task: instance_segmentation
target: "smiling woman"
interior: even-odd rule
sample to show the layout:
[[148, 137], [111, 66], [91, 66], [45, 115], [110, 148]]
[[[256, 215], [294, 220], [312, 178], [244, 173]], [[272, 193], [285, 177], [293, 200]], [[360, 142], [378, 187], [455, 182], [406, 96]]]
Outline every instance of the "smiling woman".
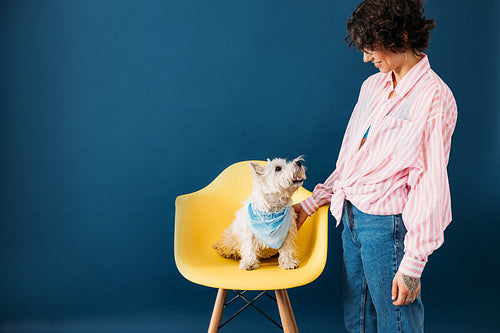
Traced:
[[327, 204], [338, 223], [343, 221], [344, 291], [344, 320], [348, 332], [370, 331], [392, 332], [423, 332], [423, 306], [420, 296], [420, 278], [430, 254], [442, 244], [444, 230], [451, 221], [451, 200], [446, 169], [457, 116], [456, 102], [450, 89], [431, 69], [427, 55], [423, 53], [429, 45], [430, 33], [434, 26], [434, 20], [425, 18], [421, 0], [364, 0], [348, 20], [346, 42], [362, 51], [364, 62], [372, 62], [381, 72], [366, 79], [361, 88], [360, 95], [347, 127], [335, 169], [325, 182], [316, 186], [312, 196], [294, 207], [298, 216], [298, 224], [320, 206]]

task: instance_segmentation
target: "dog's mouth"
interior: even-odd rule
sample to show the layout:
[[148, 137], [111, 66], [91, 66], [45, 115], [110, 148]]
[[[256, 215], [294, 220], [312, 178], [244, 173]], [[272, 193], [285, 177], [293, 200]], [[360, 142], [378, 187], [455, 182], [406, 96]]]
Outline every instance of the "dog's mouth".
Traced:
[[299, 184], [304, 182], [304, 178], [303, 178], [299, 176], [298, 176], [292, 179], [292, 181], [293, 184]]

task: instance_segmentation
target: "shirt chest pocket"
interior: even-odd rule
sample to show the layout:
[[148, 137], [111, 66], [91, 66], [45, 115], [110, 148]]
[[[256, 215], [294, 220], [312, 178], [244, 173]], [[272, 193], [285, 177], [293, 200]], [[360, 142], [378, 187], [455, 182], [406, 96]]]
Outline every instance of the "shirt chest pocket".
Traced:
[[391, 116], [387, 116], [370, 130], [368, 141], [370, 141], [367, 147], [367, 151], [377, 159], [384, 159], [393, 158], [401, 152], [403, 151], [407, 152], [411, 147], [408, 146], [410, 143], [411, 130], [413, 123], [412, 121]]

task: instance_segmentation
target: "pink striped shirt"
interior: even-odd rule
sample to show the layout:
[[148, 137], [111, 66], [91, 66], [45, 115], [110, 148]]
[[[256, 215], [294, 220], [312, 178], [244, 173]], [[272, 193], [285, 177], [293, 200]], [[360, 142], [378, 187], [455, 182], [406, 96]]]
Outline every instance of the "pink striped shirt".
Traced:
[[[407, 230], [405, 241], [405, 253], [399, 268], [400, 273], [416, 278], [420, 277], [430, 254], [444, 243], [444, 231], [451, 221], [451, 203], [447, 172], [447, 166], [451, 144], [451, 137], [455, 127], [457, 116], [456, 103], [451, 91], [431, 68], [426, 55], [396, 85], [394, 98], [388, 98], [393, 88], [392, 73], [378, 73], [371, 76], [363, 83], [358, 100], [347, 127], [334, 172], [323, 183], [316, 186], [312, 196], [300, 203], [309, 216], [320, 206], [330, 204], [330, 211], [340, 224], [344, 199], [351, 201], [357, 208], [366, 213], [376, 215], [392, 215], [401, 213]], [[361, 139], [370, 125], [370, 130], [366, 141], [360, 149]]]

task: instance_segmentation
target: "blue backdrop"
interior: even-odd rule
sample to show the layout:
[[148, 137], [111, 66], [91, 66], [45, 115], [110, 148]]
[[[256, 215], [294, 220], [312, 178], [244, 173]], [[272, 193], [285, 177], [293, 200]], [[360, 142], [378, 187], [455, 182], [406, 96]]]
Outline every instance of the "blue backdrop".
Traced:
[[[239, 160], [305, 156], [309, 175], [304, 187], [311, 190], [332, 172], [343, 134], [363, 80], [376, 69], [362, 62], [362, 54], [344, 44], [345, 22], [360, 0], [272, 1], [199, 0], [95, 1], [74, 0], [32, 1], [11, 0], [0, 3], [0, 82], [1, 170], [0, 249], [0, 332], [203, 332], [207, 327], [216, 291], [190, 283], [178, 274], [173, 260], [174, 197], [205, 187], [223, 168]], [[500, 123], [498, 95], [500, 91], [498, 1], [436, 0], [426, 2], [427, 14], [438, 22], [428, 52], [432, 68], [448, 83], [460, 108], [449, 165], [454, 220], [447, 231], [445, 245], [431, 256], [422, 280], [427, 332], [494, 332], [498, 305], [498, 266], [499, 201]], [[340, 230], [331, 223], [329, 257], [324, 274], [312, 284], [289, 291], [301, 332], [342, 331]], [[239, 321], [229, 324], [228, 331], [255, 332], [250, 326], [261, 317], [250, 311]], [[263, 331], [276, 329], [263, 322]]]

